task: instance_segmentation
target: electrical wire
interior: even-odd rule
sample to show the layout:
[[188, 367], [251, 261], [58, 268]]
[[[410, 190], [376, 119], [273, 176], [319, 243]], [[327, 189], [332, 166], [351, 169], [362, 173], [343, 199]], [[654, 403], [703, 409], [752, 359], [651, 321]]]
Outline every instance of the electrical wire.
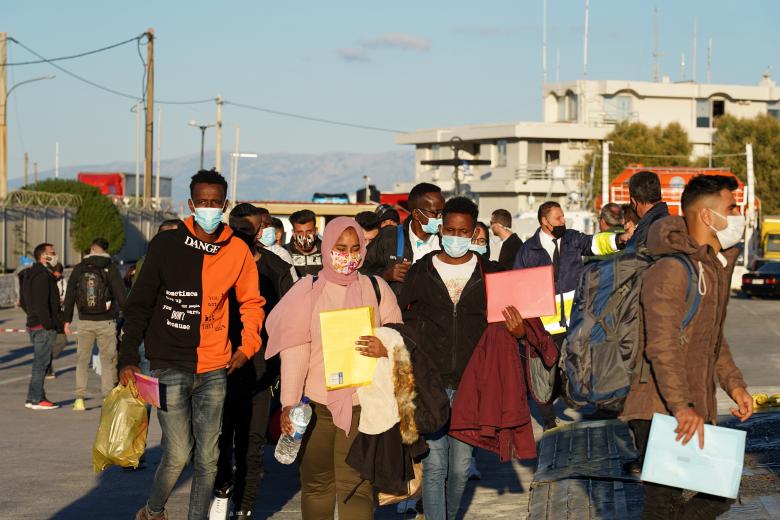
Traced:
[[[17, 40], [9, 38], [12, 41], [40, 59], [45, 62], [70, 76], [89, 85], [109, 93], [128, 99], [136, 101], [145, 101], [144, 97], [123, 92], [97, 83], [75, 73], [51, 61]], [[209, 98], [207, 99], [180, 101], [155, 100], [155, 103], [177, 105], [190, 105], [214, 102], [215, 98]]]
[[[635, 157], [662, 158], [690, 158], [690, 155], [656, 154], [633, 153], [625, 152], [621, 152], [610, 150], [608, 154], [613, 155]], [[740, 153], [724, 154], [720, 154], [706, 155], [709, 157], [728, 157], [743, 156], [747, 155], [744, 152]]]
[[[16, 66], [37, 64], [74, 59], [102, 52], [116, 48], [134, 41], [139, 41], [143, 38], [145, 34], [142, 34], [124, 41], [120, 42], [97, 49], [77, 54], [48, 59], [42, 58], [38, 60], [7, 63], [6, 66]], [[15, 38], [8, 37], [7, 40], [19, 43]]]
[[281, 116], [334, 125], [361, 129], [375, 131], [391, 133], [407, 133], [406, 131], [395, 129], [386, 128], [346, 122], [298, 114], [292, 113], [256, 106], [226, 100], [222, 100], [224, 105], [232, 105], [241, 108], [263, 112]]

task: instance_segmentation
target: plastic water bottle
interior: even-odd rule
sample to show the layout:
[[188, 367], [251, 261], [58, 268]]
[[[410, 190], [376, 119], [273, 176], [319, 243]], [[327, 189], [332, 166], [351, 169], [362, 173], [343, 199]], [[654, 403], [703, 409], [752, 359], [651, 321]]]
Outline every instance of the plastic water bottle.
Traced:
[[309, 404], [309, 399], [304, 397], [301, 402], [290, 410], [290, 417], [294, 431], [292, 435], [283, 434], [278, 440], [275, 451], [275, 456], [276, 460], [283, 464], [291, 464], [296, 458], [305, 432], [312, 416], [312, 410]]

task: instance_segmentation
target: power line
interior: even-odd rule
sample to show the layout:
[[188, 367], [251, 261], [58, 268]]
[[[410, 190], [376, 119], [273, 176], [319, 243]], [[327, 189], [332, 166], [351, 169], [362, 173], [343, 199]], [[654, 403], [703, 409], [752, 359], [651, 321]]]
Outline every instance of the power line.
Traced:
[[[70, 76], [91, 86], [112, 94], [135, 101], [143, 101], [143, 96], [134, 95], [111, 88], [97, 83], [75, 73], [55, 63], [36, 52], [24, 44], [15, 39], [8, 38], [12, 41], [37, 57], [41, 59], [41, 62], [45, 62]], [[207, 99], [180, 101], [175, 101], [157, 100], [154, 102], [162, 104], [189, 105], [213, 102], [216, 98], [209, 98]]]
[[334, 125], [361, 129], [391, 133], [407, 133], [406, 131], [395, 129], [386, 128], [346, 122], [292, 113], [261, 107], [249, 105], [241, 103], [223, 100], [223, 104], [236, 106], [242, 108], [268, 113], [281, 116]]
[[[127, 44], [134, 41], [139, 41], [144, 37], [144, 33], [140, 35], [124, 41], [113, 44], [94, 50], [72, 55], [48, 59], [42, 58], [39, 60], [27, 61], [21, 62], [7, 63], [6, 66], [16, 66], [37, 64], [74, 59], [102, 52]], [[19, 42], [13, 38], [8, 37], [8, 40], [19, 44]]]
[[[684, 158], [688, 159], [691, 157], [688, 155], [660, 154], [651, 154], [637, 153], [621, 152], [610, 150], [610, 155], [637, 157], [660, 158]], [[722, 154], [714, 154], [710, 157], [727, 157], [744, 156], [746, 155], [743, 151], [742, 153]]]

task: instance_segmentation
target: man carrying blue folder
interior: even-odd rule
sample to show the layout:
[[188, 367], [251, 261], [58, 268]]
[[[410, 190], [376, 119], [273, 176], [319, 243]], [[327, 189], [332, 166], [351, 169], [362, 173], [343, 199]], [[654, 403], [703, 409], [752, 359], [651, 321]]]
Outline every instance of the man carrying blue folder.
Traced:
[[[653, 257], [660, 257], [644, 275], [641, 302], [645, 334], [642, 343], [641, 357], [621, 418], [629, 421], [640, 456], [644, 456], [653, 413], [672, 415], [677, 419], [676, 440], [686, 444], [695, 437], [701, 449], [704, 445], [704, 424], [717, 420], [716, 380], [737, 404], [730, 412], [744, 422], [753, 414], [752, 401], [741, 372], [735, 364], [723, 331], [730, 291], [731, 276], [739, 252], [736, 247], [744, 233], [745, 222], [733, 194], [738, 185], [733, 177], [702, 175], [694, 178], [687, 185], [682, 196], [683, 217], [672, 216], [656, 221], [649, 230], [647, 246]], [[699, 493], [683, 503], [683, 489], [645, 483], [645, 491], [643, 519], [705, 519], [714, 518], [730, 509], [731, 500]], [[693, 314], [687, 327], [683, 327], [687, 313]]]

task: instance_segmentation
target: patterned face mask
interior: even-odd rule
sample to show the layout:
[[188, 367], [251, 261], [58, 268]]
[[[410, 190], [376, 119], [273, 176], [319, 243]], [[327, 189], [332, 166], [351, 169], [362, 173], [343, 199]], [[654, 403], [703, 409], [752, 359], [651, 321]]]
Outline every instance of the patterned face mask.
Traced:
[[357, 270], [361, 260], [361, 256], [360, 253], [354, 254], [332, 250], [331, 253], [331, 259], [333, 270], [340, 274], [348, 275]]

